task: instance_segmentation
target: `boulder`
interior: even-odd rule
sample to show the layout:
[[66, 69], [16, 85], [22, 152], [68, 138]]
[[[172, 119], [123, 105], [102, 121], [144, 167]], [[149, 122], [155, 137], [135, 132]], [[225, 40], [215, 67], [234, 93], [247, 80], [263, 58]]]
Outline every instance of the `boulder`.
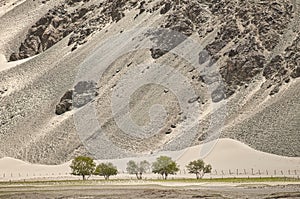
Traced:
[[160, 14], [166, 14], [172, 7], [172, 3], [171, 2], [167, 2], [163, 5], [165, 6], [160, 10]]
[[300, 77], [300, 66], [297, 66], [293, 71], [291, 74], [292, 79], [293, 78], [297, 78]]
[[225, 93], [225, 88], [222, 86], [220, 86], [212, 92], [211, 97], [213, 102], [217, 103], [223, 100], [223, 98], [224, 100], [226, 96]]
[[72, 108], [72, 104], [73, 92], [74, 91], [70, 90], [66, 92], [60, 100], [59, 104], [56, 105], [55, 113], [58, 115], [61, 115], [68, 111], [70, 111]]
[[93, 81], [81, 81], [77, 83], [77, 84], [74, 88], [73, 102], [73, 106], [77, 108], [83, 107], [84, 106], [90, 102], [98, 95], [97, 88], [97, 84]]
[[72, 106], [72, 101], [70, 100], [62, 100], [57, 106], [56, 104], [56, 108], [55, 112], [57, 115], [61, 115], [68, 111], [70, 111]]

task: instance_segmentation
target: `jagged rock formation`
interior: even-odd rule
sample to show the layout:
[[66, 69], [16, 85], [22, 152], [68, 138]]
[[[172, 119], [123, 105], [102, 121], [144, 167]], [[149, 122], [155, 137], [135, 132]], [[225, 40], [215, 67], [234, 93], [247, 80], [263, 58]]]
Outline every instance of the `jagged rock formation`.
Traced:
[[[71, 13], [67, 11], [64, 5], [62, 5], [52, 9], [33, 26], [28, 32], [27, 37], [24, 41], [19, 48], [19, 52], [11, 55], [9, 60], [12, 61], [27, 58], [40, 53], [48, 49], [68, 35], [73, 31], [78, 30], [78, 26], [84, 21], [84, 17], [88, 12], [94, 10], [91, 8], [81, 8]], [[74, 39], [69, 42], [74, 44], [75, 40]], [[86, 29], [87, 33], [90, 32]], [[73, 5], [72, 3], [68, 5]]]
[[[289, 1], [273, 2], [262, 1], [258, 3], [254, 3], [249, 1], [241, 1], [236, 4], [231, 1], [216, 1], [216, 4], [212, 4], [212, 8], [211, 12], [221, 17], [221, 27], [215, 40], [210, 44], [206, 48], [210, 54], [218, 59], [222, 56], [222, 59], [225, 59], [220, 71], [226, 85], [226, 97], [230, 96], [235, 92], [238, 87], [251, 82], [253, 78], [262, 72], [267, 73], [269, 72], [265, 68], [268, 61], [266, 52], [271, 53], [278, 43], [280, 38], [294, 15], [292, 5], [287, 3]], [[221, 50], [232, 41], [234, 43], [226, 50]], [[269, 73], [269, 76], [274, 75]]]
[[[111, 22], [117, 22], [125, 16], [124, 11], [139, 7], [140, 13], [147, 12], [153, 12], [160, 9], [160, 14], [167, 15], [164, 21], [162, 21], [161, 27], [180, 32], [184, 35], [189, 36], [196, 32], [202, 37], [213, 31], [213, 26], [217, 25], [216, 21], [221, 20], [217, 23], [221, 26], [214, 41], [205, 48], [216, 61], [222, 56], [225, 62], [220, 69], [223, 79], [226, 84], [226, 97], [231, 96], [238, 87], [248, 83], [257, 75], [263, 73], [266, 78], [273, 76], [276, 69], [272, 64], [276, 64], [276, 58], [267, 64], [266, 51], [271, 53], [278, 43], [287, 26], [294, 15], [293, 10], [293, 6], [286, 1], [276, 2], [271, 3], [262, 1], [260, 3], [242, 2], [235, 3], [230, 1], [181, 1], [182, 7], [175, 1], [162, 1], [151, 7], [145, 9], [147, 2], [127, 1], [106, 1], [98, 5], [82, 6], [72, 12], [68, 11], [69, 7], [73, 7], [85, 1], [81, 1], [66, 1], [66, 4], [53, 8], [30, 29], [25, 40], [21, 45], [18, 53], [13, 53], [10, 57], [10, 61], [26, 58], [40, 53], [46, 50], [71, 33], [68, 44], [69, 45], [75, 44], [71, 50], [75, 50], [78, 46], [87, 42], [87, 37], [96, 31], [100, 30], [107, 24]], [[151, 49], [152, 58], [157, 59], [173, 48], [164, 51], [159, 49]], [[231, 42], [235, 43], [227, 50], [222, 50]], [[174, 42], [173, 47], [177, 46], [181, 42]], [[294, 71], [292, 77], [298, 76]], [[286, 59], [292, 60], [296, 57], [291, 57]], [[288, 81], [286, 76], [284, 81]], [[204, 6], [208, 6], [207, 10]], [[290, 49], [294, 52], [295, 49]]]
[[[300, 58], [300, 47], [299, 49], [300, 43], [300, 36], [298, 33], [298, 37], [293, 41], [292, 45], [287, 47], [282, 54], [278, 55], [277, 55], [268, 63], [264, 69], [263, 74], [266, 79], [269, 80], [269, 85], [275, 85], [275, 90], [280, 91], [278, 89], [282, 84], [290, 82], [291, 77], [292, 78], [298, 78], [300, 69], [299, 70], [300, 62], [299, 64]], [[275, 92], [273, 89], [273, 93]]]
[[74, 10], [72, 7], [89, 1], [85, 0], [77, 0], [79, 1], [66, 0], [66, 2], [59, 6], [52, 9], [33, 26], [31, 28], [28, 32], [27, 37], [19, 48], [18, 53], [13, 53], [10, 57], [9, 61], [13, 61], [26, 58], [40, 53], [46, 50], [67, 36], [71, 34], [68, 44], [69, 45], [75, 44], [72, 50], [76, 49], [78, 45], [82, 45], [87, 41], [87, 37], [93, 33], [102, 29], [106, 25], [111, 22], [118, 22], [124, 15], [124, 11], [131, 8], [138, 3], [123, 1], [106, 1], [97, 5], [81, 6]]

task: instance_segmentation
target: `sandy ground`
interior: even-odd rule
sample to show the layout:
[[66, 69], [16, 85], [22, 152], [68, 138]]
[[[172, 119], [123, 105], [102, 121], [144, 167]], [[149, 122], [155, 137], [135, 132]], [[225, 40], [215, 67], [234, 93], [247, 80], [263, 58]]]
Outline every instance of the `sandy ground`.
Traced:
[[10, 199], [11, 198], [18, 198], [22, 199], [29, 198], [49, 199], [56, 198], [87, 198], [91, 199], [95, 198], [110, 199], [131, 199], [170, 198], [186, 199], [189, 198], [300, 198], [299, 185], [273, 186], [256, 186], [250, 185], [246, 186], [224, 187], [195, 186], [191, 187], [167, 187], [152, 185], [128, 186], [122, 186], [102, 185], [100, 186], [64, 186], [60, 187], [56, 186], [29, 186], [17, 187], [9, 186], [1, 188], [0, 198]]
[[[253, 177], [264, 176], [283, 176], [298, 177], [300, 174], [300, 158], [284, 157], [257, 151], [237, 141], [229, 139], [220, 139], [206, 158], [204, 157], [205, 162], [210, 163], [213, 168], [213, 173], [205, 176], [206, 178], [225, 177], [244, 177], [249, 176]], [[0, 161], [0, 181], [31, 179], [81, 179], [78, 177], [74, 177], [70, 175], [70, 162], [60, 165], [55, 165], [51, 166], [47, 165], [36, 165], [10, 158], [2, 158]], [[140, 157], [110, 160], [99, 160], [96, 162], [111, 162], [118, 167], [119, 173], [115, 178], [128, 179], [135, 177], [126, 174], [126, 165], [128, 161], [132, 159], [138, 161], [146, 159], [150, 162], [154, 161], [157, 156], [162, 155], [167, 155], [173, 158], [180, 165], [180, 171], [176, 176], [172, 176], [172, 178], [194, 178], [194, 176], [186, 172], [185, 167], [191, 160], [202, 158], [200, 157], [201, 151], [213, 146], [211, 142], [206, 144], [192, 147], [182, 151], [174, 152], [166, 152], [153, 156], [144, 156]], [[160, 176], [148, 173], [143, 176], [149, 179], [156, 179]]]

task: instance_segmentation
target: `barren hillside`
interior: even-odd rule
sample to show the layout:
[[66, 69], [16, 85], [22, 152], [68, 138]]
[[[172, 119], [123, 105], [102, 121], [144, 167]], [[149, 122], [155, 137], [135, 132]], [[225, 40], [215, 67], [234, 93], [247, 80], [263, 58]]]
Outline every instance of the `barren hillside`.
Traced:
[[280, 155], [300, 157], [300, 1], [296, 0], [166, 0], [122, 0], [118, 1], [110, 0], [0, 0], [0, 157], [13, 157], [35, 163], [55, 164], [65, 162], [78, 154], [90, 154], [102, 159], [118, 158], [153, 153], [164, 150], [174, 151], [221, 137], [236, 139], [258, 150]]

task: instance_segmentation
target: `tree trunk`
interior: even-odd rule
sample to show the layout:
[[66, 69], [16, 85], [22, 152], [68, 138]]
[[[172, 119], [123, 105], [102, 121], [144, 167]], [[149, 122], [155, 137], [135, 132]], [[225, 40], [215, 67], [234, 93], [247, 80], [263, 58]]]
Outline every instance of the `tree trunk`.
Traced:
[[169, 174], [165, 173], [165, 180], [167, 180], [168, 175]]
[[82, 175], [83, 182], [85, 179], [85, 175]]
[[140, 173], [139, 179], [142, 180], [142, 173]]

